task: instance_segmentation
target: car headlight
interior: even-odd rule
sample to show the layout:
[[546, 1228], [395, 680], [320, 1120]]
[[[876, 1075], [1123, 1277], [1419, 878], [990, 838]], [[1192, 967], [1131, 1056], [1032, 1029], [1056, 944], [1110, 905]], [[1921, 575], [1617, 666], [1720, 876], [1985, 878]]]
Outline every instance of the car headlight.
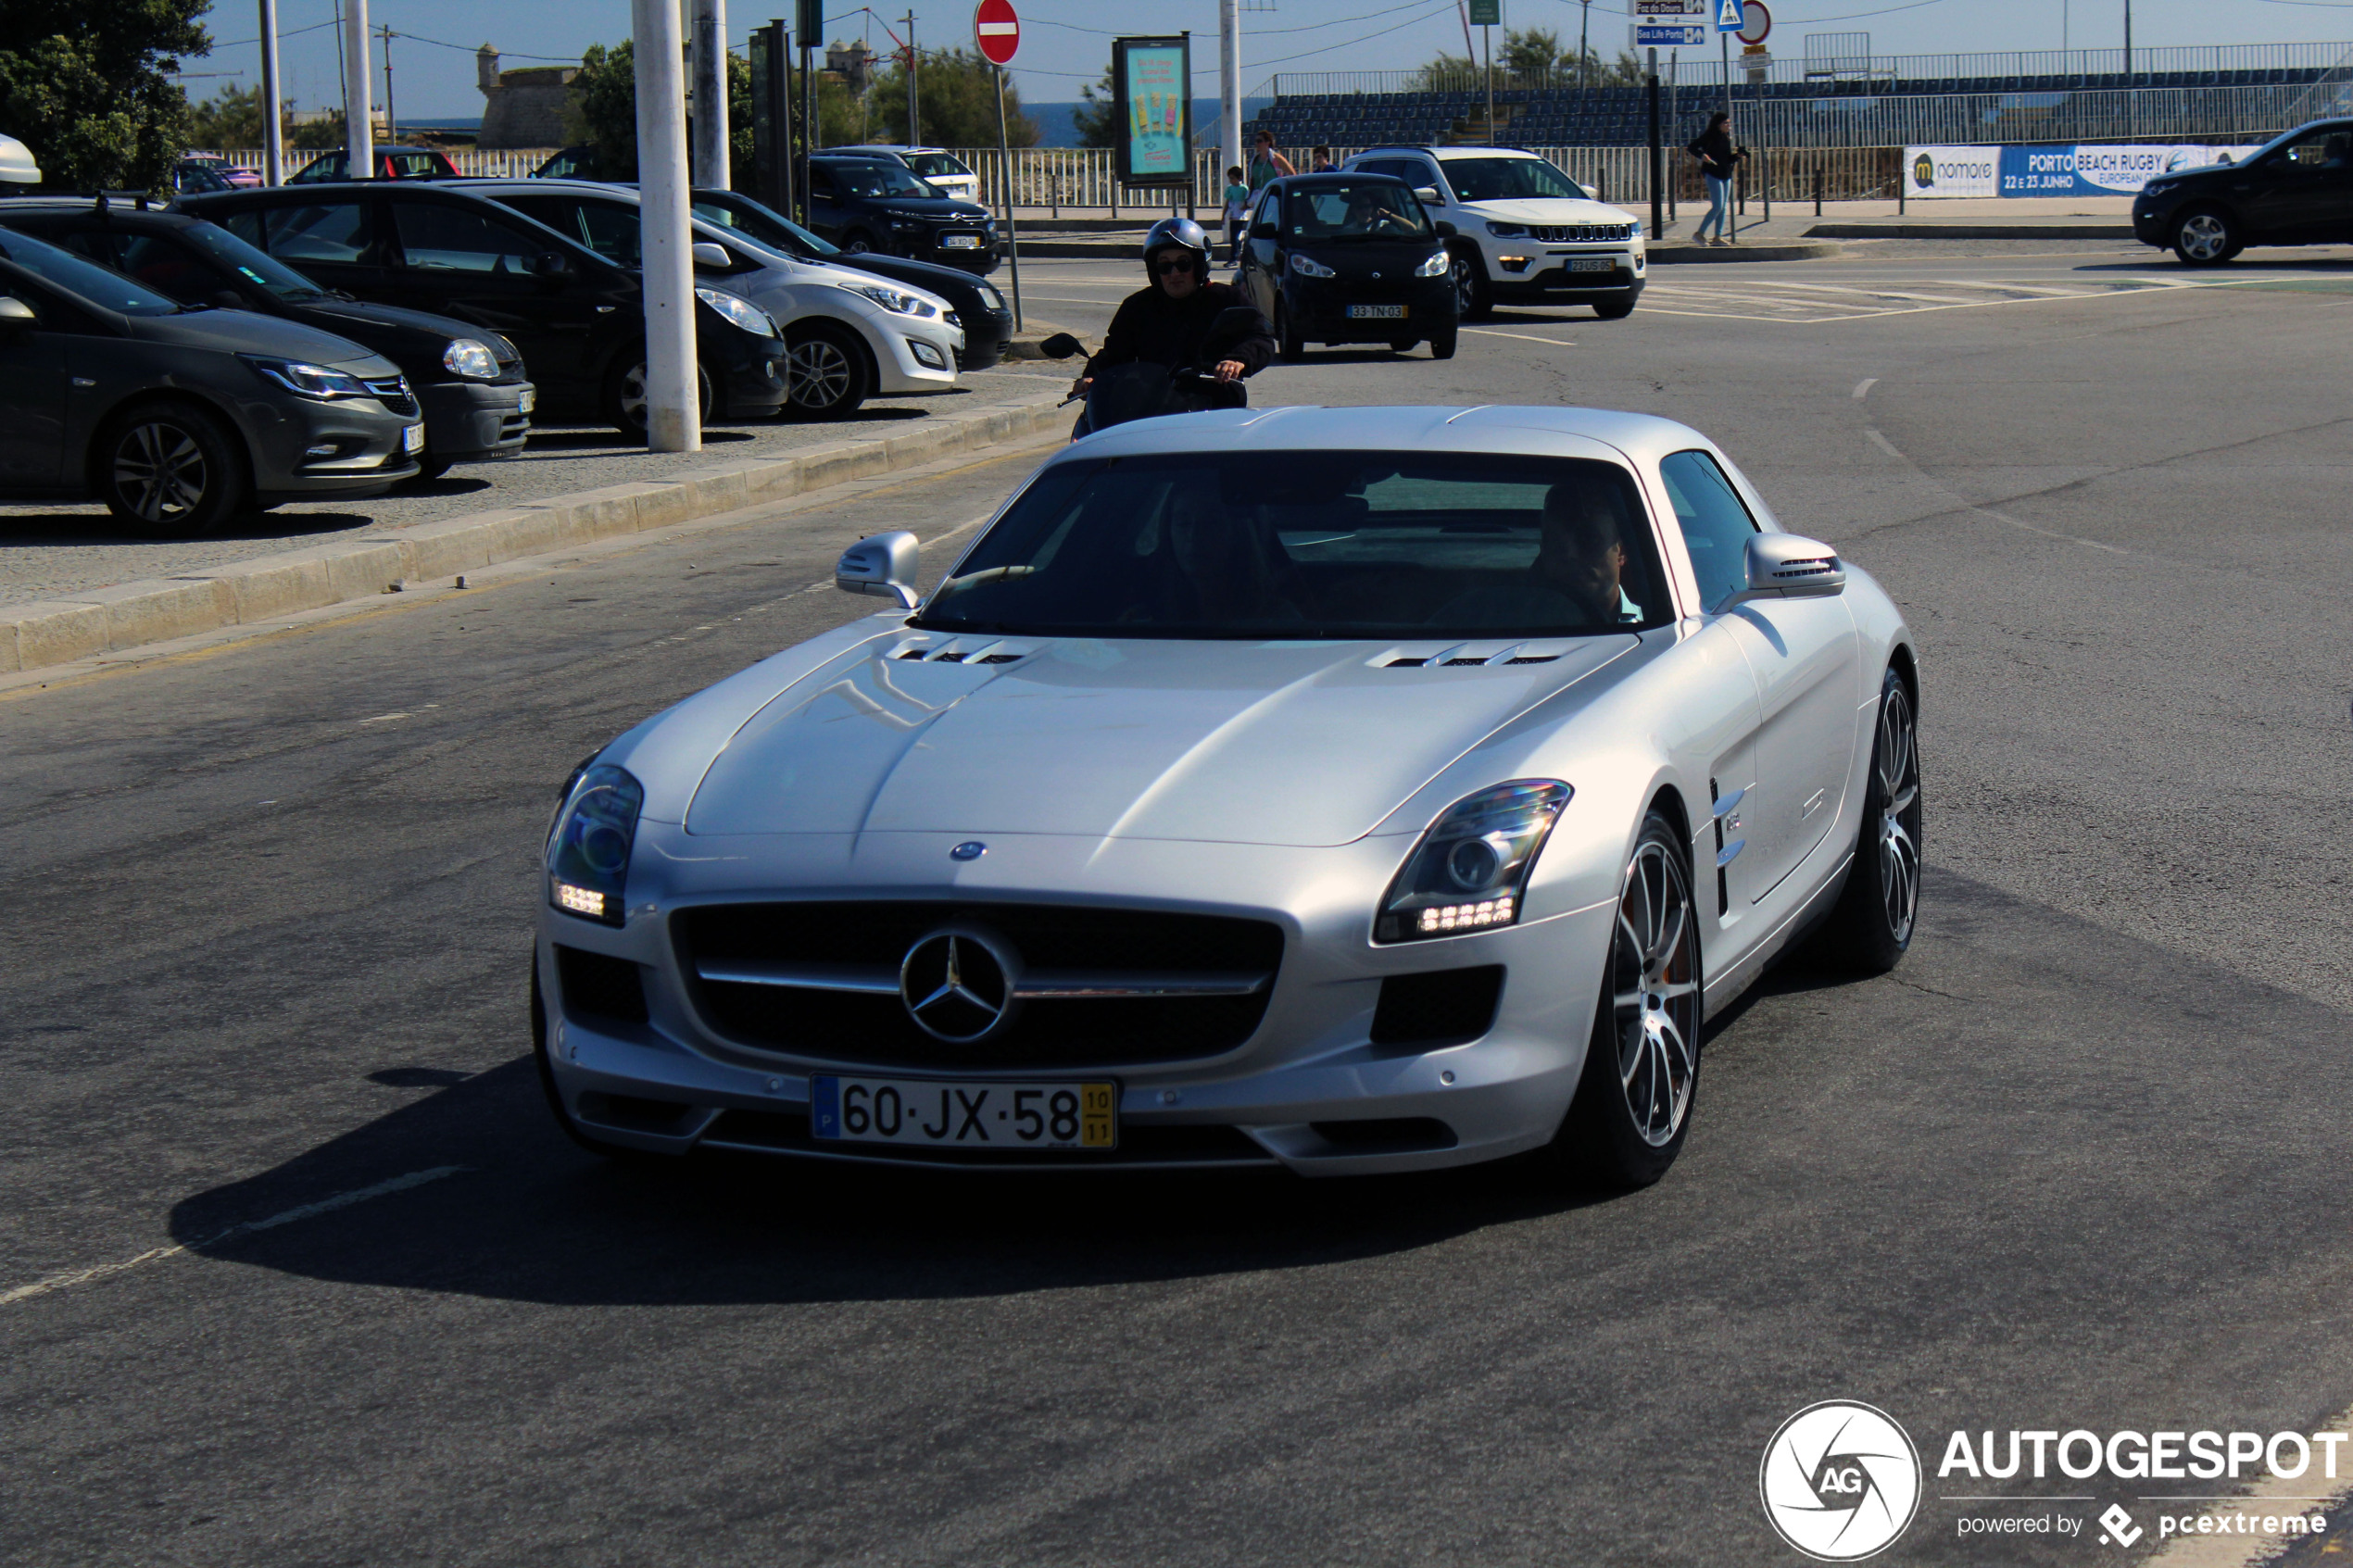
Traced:
[[2144, 194], [2150, 195], [2157, 195], [2164, 194], [2172, 189], [2172, 182], [2160, 181], [2147, 182], [2144, 187]]
[[1003, 296], [990, 285], [984, 282], [977, 285], [979, 295], [986, 307], [992, 312], [1002, 310], [1006, 308]]
[[837, 285], [872, 302], [891, 312], [925, 319], [936, 318], [939, 313], [936, 306], [915, 295], [880, 283], [861, 282]]
[[1636, 220], [1628, 226], [1628, 238], [1632, 241], [1642, 241], [1644, 236], [1643, 225], [1640, 220]]
[[453, 374], [466, 378], [489, 381], [497, 378], [498, 371], [497, 357], [489, 345], [477, 340], [459, 338], [448, 343], [442, 358], [443, 367]]
[[1305, 277], [1322, 279], [1335, 278], [1337, 274], [1334, 270], [1301, 254], [1294, 253], [1290, 259], [1291, 270], [1295, 274]]
[[623, 923], [623, 894], [635, 828], [644, 800], [643, 787], [627, 771], [613, 765], [591, 764], [577, 772], [548, 838], [546, 856], [548, 903], [565, 912], [617, 927]]
[[1510, 926], [1518, 921], [1526, 882], [1549, 832], [1574, 791], [1559, 781], [1520, 779], [1478, 791], [1450, 807], [1423, 836], [1385, 895], [1376, 924], [1375, 940], [1385, 943], [1415, 940]]
[[298, 395], [320, 400], [374, 395], [355, 375], [313, 364], [275, 358], [240, 354], [241, 358], [270, 382]]
[[1451, 259], [1447, 252], [1441, 247], [1417, 266], [1415, 276], [1430, 278], [1446, 276], [1450, 270]]
[[779, 335], [774, 321], [767, 313], [750, 303], [725, 292], [698, 285], [694, 291], [698, 298], [733, 324], [756, 335], [773, 337]]
[[1491, 220], [1484, 226], [1491, 236], [1506, 239], [1525, 237], [1528, 232], [1526, 225]]

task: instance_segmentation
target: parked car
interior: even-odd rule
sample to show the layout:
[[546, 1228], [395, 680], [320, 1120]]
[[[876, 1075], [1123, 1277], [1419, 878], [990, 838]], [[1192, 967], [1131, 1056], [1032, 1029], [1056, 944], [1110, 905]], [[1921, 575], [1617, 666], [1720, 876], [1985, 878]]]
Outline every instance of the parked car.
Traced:
[[2144, 245], [2171, 249], [2184, 267], [2226, 265], [2250, 245], [2339, 244], [2353, 241], [2353, 119], [2333, 119], [2303, 124], [2231, 164], [2165, 173], [2148, 181], [2135, 198], [2132, 208], [2135, 235]]
[[1274, 326], [1281, 357], [1297, 360], [1309, 341], [1329, 344], [1379, 342], [1403, 354], [1426, 340], [1435, 358], [1451, 358], [1456, 350], [1459, 319], [1447, 245], [1453, 226], [1431, 220], [1411, 189], [1395, 177], [1360, 172], [1292, 175], [1270, 182], [1253, 201], [1237, 284]]
[[1548, 160], [1522, 149], [1471, 146], [1394, 146], [1371, 149], [1349, 157], [1343, 169], [1393, 176], [1412, 186], [1434, 217], [1451, 221], [1457, 231], [1450, 245], [1460, 317], [1481, 320], [1496, 303], [1589, 304], [1604, 320], [1629, 316], [1646, 282], [1646, 250], [1642, 222], [1634, 214], [1603, 204]]
[[231, 187], [240, 189], [259, 187], [263, 182], [259, 170], [232, 165], [224, 156], [213, 153], [192, 152], [182, 155], [182, 164], [201, 163], [220, 175]]
[[0, 494], [12, 499], [94, 496], [132, 531], [157, 538], [204, 534], [251, 509], [296, 499], [345, 499], [372, 495], [414, 474], [425, 433], [411, 390], [395, 364], [358, 345], [296, 321], [238, 310], [185, 306], [139, 282], [33, 236], [0, 227]]
[[964, 347], [957, 354], [960, 370], [988, 370], [1001, 359], [1014, 330], [1013, 317], [1003, 295], [989, 282], [962, 269], [869, 251], [852, 256], [747, 195], [732, 191], [696, 189], [691, 199], [697, 217], [733, 230], [771, 250], [909, 284], [947, 300], [964, 333]]
[[[536, 383], [539, 422], [597, 421], [641, 437], [645, 429], [643, 295], [638, 276], [577, 242], [464, 187], [424, 182], [381, 182], [220, 194], [186, 199], [181, 204], [322, 284], [367, 301], [452, 317], [507, 337], [520, 351]], [[704, 420], [720, 424], [771, 417], [785, 401], [784, 344], [774, 320], [757, 307], [723, 289], [698, 285], [697, 325]]]
[[[460, 173], [446, 156], [435, 149], [396, 145], [377, 145], [374, 150], [375, 178], [383, 180], [437, 180], [460, 178]], [[347, 181], [348, 151], [340, 149], [320, 155], [287, 180], [291, 185]]]
[[598, 161], [597, 150], [592, 145], [579, 144], [560, 149], [535, 169], [531, 177], [536, 179], [594, 179]]
[[[729, 229], [693, 218], [695, 275], [752, 301], [779, 323], [788, 346], [786, 397], [792, 411], [812, 418], [842, 418], [875, 393], [937, 393], [953, 387], [962, 332], [944, 299], [820, 264], [799, 262], [749, 241]], [[587, 182], [526, 181], [470, 182], [469, 186], [630, 268], [638, 267], [641, 227], [635, 187]]]
[[879, 252], [942, 263], [985, 275], [998, 266], [997, 233], [992, 217], [979, 206], [945, 197], [900, 165], [876, 158], [824, 156], [810, 159], [810, 228], [850, 253]]
[[228, 177], [224, 167], [210, 160], [182, 157], [175, 163], [172, 174], [172, 185], [175, 192], [183, 194], [239, 188]]
[[947, 196], [977, 205], [981, 196], [981, 182], [976, 172], [944, 148], [899, 144], [862, 144], [822, 149], [826, 155], [875, 157], [898, 163]]
[[34, 200], [13, 204], [6, 214], [10, 226], [115, 269], [184, 305], [223, 307], [281, 317], [346, 338], [393, 361], [407, 377], [422, 408], [428, 441], [420, 458], [420, 478], [436, 478], [454, 464], [505, 457], [523, 450], [536, 395], [517, 349], [499, 333], [448, 318], [341, 297], [209, 220], [179, 211], [136, 210], [101, 199]]

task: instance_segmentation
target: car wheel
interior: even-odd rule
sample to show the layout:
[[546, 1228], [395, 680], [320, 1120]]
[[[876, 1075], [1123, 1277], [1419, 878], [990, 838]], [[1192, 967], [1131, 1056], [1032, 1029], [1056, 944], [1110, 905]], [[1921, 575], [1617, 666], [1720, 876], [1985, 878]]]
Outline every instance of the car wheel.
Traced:
[[418, 472], [409, 483], [425, 483], [438, 480], [447, 473], [452, 465], [453, 460], [434, 456], [429, 452], [419, 459]]
[[1289, 361], [1298, 361], [1304, 356], [1305, 343], [1289, 319], [1288, 313], [1278, 306], [1276, 321], [1279, 358]]
[[2235, 225], [2227, 214], [2214, 208], [2201, 208], [2183, 215], [2175, 224], [2172, 247], [2182, 264], [2191, 267], [2212, 267], [2225, 264], [2242, 249]]
[[1622, 320], [1630, 316], [1636, 307], [1632, 301], [1610, 301], [1596, 303], [1593, 307], [1601, 320]]
[[799, 417], [823, 420], [844, 417], [856, 410], [872, 393], [873, 378], [863, 346], [849, 330], [820, 320], [799, 323], [788, 332], [786, 366], [787, 408]]
[[1616, 1188], [1638, 1188], [1656, 1182], [1675, 1160], [1687, 1134], [1699, 1062], [1702, 995], [1697, 909], [1693, 904], [1683, 844], [1667, 818], [1655, 810], [1647, 815], [1624, 872], [1608, 960], [1579, 1085], [1554, 1145], [1555, 1153], [1594, 1179]]
[[95, 485], [112, 515], [132, 532], [154, 538], [191, 537], [211, 533], [248, 506], [251, 494], [240, 442], [220, 418], [196, 405], [178, 402], [150, 402], [133, 407], [109, 423], [96, 448]]
[[565, 1106], [555, 1079], [549, 1051], [548, 1020], [535, 955], [530, 991], [530, 1015], [534, 1045], [533, 1052], [543, 1094], [558, 1125], [575, 1145], [606, 1160], [624, 1164], [650, 1165], [665, 1158], [641, 1150], [607, 1143], [589, 1135], [577, 1123]]
[[875, 251], [879, 248], [873, 236], [863, 231], [853, 231], [844, 238], [841, 244], [842, 250], [850, 255], [862, 255]]
[[1420, 340], [1410, 337], [1403, 337], [1391, 340], [1389, 345], [1393, 353], [1403, 355], [1410, 353]]
[[1457, 329], [1450, 328], [1432, 335], [1428, 341], [1432, 358], [1439, 360], [1450, 359], [1455, 355], [1458, 337]]
[[1491, 295], [1483, 263], [1475, 251], [1466, 247], [1457, 247], [1452, 254], [1452, 277], [1455, 292], [1458, 315], [1465, 320], [1484, 320], [1491, 313]]
[[[632, 438], [643, 440], [647, 433], [647, 363], [641, 359], [626, 366], [617, 364], [608, 375], [604, 392], [605, 421]], [[697, 370], [699, 416], [702, 422], [708, 422], [713, 407], [714, 390], [709, 374], [698, 364]]]
[[1916, 718], [1909, 690], [1899, 673], [1893, 669], [1885, 671], [1857, 844], [1844, 889], [1817, 945], [1818, 954], [1833, 965], [1865, 975], [1892, 972], [1906, 951], [1916, 927], [1921, 876], [1922, 809]]

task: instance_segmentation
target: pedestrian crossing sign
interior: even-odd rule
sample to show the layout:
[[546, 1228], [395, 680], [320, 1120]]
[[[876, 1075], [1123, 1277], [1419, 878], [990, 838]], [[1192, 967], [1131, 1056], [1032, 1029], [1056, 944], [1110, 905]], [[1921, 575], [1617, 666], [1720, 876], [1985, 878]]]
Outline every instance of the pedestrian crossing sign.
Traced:
[[1745, 26], [1743, 12], [1743, 0], [1718, 0], [1716, 22], [1716, 29], [1719, 33], [1739, 31]]

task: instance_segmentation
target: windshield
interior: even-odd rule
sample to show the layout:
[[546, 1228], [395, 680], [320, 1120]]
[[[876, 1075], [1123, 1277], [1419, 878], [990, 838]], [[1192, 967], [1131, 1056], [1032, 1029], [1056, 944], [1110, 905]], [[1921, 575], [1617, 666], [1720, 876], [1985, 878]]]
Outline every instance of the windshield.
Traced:
[[1442, 160], [1440, 167], [1460, 201], [1476, 202], [1529, 198], [1586, 199], [1584, 192], [1550, 162], [1537, 157], [1478, 157]]
[[59, 288], [99, 307], [131, 316], [152, 317], [174, 314], [182, 307], [174, 301], [119, 273], [98, 266], [55, 246], [0, 227], [0, 256]]
[[858, 198], [909, 196], [936, 197], [940, 194], [913, 176], [904, 168], [897, 164], [863, 160], [837, 162], [825, 166], [841, 194]]
[[796, 257], [826, 257], [841, 254], [837, 247], [750, 198], [732, 193], [697, 193], [692, 205], [694, 215], [716, 225], [726, 227], [765, 247]]
[[1244, 453], [1183, 452], [1057, 464], [1037, 479], [928, 600], [917, 624], [929, 629], [994, 634], [1290, 639], [1430, 639], [1579, 636], [1667, 625], [1673, 614], [1633, 475], [1613, 462], [1491, 455], [1267, 451]]
[[198, 221], [181, 232], [182, 237], [223, 267], [237, 273], [280, 299], [291, 302], [326, 298], [325, 291], [299, 272], [209, 221]]
[[1410, 191], [1390, 179], [1369, 179], [1360, 183], [1315, 186], [1293, 191], [1289, 197], [1287, 216], [1290, 237], [1313, 242], [1340, 239], [1432, 239], [1435, 233], [1423, 208]]

